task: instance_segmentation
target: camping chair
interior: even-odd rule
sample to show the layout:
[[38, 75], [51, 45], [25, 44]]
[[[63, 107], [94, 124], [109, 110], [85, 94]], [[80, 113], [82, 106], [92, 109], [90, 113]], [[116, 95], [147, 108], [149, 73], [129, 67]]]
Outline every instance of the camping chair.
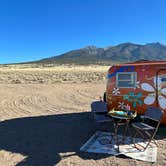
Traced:
[[99, 123], [112, 121], [112, 120], [107, 114], [108, 112], [107, 107], [107, 103], [103, 101], [94, 101], [96, 102], [92, 102], [91, 105], [91, 110], [93, 114], [95, 122], [99, 122]]
[[[153, 107], [148, 107], [150, 108], [147, 108], [144, 115], [142, 116], [141, 117], [142, 120], [139, 122], [134, 122], [131, 124], [134, 128], [136, 132], [135, 133], [133, 137], [133, 142], [136, 148], [141, 151], [145, 151], [147, 147], [148, 147], [151, 142], [155, 143], [157, 146], [157, 144], [154, 139], [154, 135], [155, 136], [161, 121], [163, 115], [163, 111], [161, 109]], [[136, 144], [136, 137], [137, 135], [142, 136], [140, 137], [147, 141], [149, 141], [144, 145], [140, 144], [137, 142]]]

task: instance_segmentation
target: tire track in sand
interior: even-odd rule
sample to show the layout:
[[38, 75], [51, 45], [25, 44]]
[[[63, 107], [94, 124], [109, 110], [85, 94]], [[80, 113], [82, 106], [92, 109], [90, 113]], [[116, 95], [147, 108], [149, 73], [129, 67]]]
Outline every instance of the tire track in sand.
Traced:
[[[27, 116], [38, 115], [42, 115], [51, 113], [55, 113], [56, 109], [57, 110], [56, 106], [52, 104], [49, 102], [47, 97], [45, 96], [38, 95], [26, 96], [22, 95], [24, 96], [19, 96], [8, 99], [10, 98], [8, 98], [1, 100], [0, 104], [1, 108], [1, 119], [4, 119], [5, 116], [5, 120], [8, 116], [10, 118]], [[4, 118], [3, 116], [4, 114]]]

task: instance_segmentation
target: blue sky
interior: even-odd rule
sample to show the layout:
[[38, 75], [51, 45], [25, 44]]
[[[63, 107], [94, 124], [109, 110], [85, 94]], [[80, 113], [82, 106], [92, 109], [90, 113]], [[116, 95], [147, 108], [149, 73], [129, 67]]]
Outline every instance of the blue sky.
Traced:
[[47, 57], [58, 55], [74, 49], [82, 48], [88, 45], [95, 45], [99, 47], [104, 47], [125, 42], [132, 42], [142, 44], [153, 42], [161, 42], [162, 44], [166, 44], [166, 0], [0, 0], [0, 63], [11, 63], [35, 60]]

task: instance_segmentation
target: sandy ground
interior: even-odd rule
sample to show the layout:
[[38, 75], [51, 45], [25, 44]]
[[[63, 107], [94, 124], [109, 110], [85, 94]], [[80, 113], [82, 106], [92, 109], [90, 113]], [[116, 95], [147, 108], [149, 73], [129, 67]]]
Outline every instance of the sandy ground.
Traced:
[[63, 83], [65, 82], [50, 84], [20, 84], [22, 83], [14, 84], [0, 84], [0, 166], [25, 166], [52, 166], [56, 165], [63, 166], [71, 166], [76, 165], [80, 166], [84, 165], [91, 166], [98, 166], [96, 165], [105, 166], [109, 165], [124, 166], [135, 165], [148, 166], [152, 165], [157, 166], [162, 166], [166, 165], [166, 137], [158, 138], [158, 144], [159, 142], [157, 163], [149, 163], [127, 158], [123, 156], [118, 157], [107, 155], [85, 153], [79, 151], [80, 147], [92, 136], [96, 129], [95, 125], [93, 122], [93, 118], [90, 112], [90, 105], [93, 100], [98, 100], [100, 95], [102, 95], [105, 90], [105, 80], [100, 79], [99, 81], [96, 80], [93, 82], [82, 83], [79, 81], [75, 83], [71, 82]]

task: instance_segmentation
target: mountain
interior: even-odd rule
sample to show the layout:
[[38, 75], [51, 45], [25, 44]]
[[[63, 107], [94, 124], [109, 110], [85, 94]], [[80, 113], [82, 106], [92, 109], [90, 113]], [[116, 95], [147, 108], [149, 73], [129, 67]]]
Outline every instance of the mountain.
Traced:
[[158, 43], [149, 43], [144, 45], [129, 43], [123, 43], [115, 46], [111, 46], [104, 48], [99, 48], [95, 46], [87, 46], [87, 47], [71, 51], [58, 56], [55, 56], [39, 60], [34, 63], [45, 63], [66, 64], [72, 64], [70, 63], [79, 64], [109, 64], [115, 62], [131, 62], [141, 60], [166, 60], [166, 45], [161, 44], [157, 42]]

